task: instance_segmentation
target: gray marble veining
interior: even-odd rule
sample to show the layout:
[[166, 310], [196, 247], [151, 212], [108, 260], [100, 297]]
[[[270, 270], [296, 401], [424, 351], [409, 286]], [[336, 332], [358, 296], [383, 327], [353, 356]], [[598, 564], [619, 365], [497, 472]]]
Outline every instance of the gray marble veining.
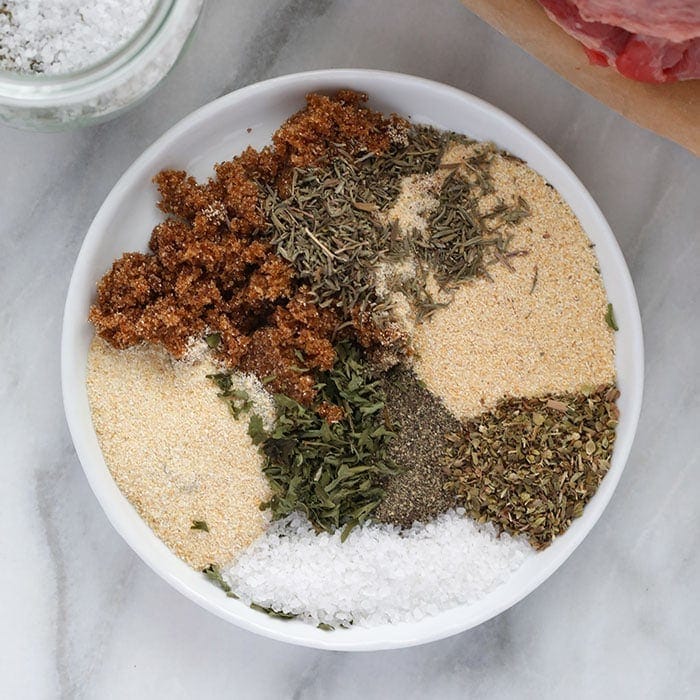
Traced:
[[[700, 627], [700, 450], [697, 431], [700, 424], [700, 163], [687, 152], [631, 124], [559, 78], [474, 17], [455, 0], [290, 0], [211, 0], [189, 52], [155, 94], [131, 112], [104, 126], [47, 136], [0, 128], [0, 348], [4, 368], [0, 385], [0, 510], [3, 522], [0, 568], [0, 696], [8, 698], [179, 698], [219, 696], [310, 700], [332, 698], [691, 698], [700, 686], [700, 664], [696, 638]], [[417, 649], [350, 655], [289, 647], [237, 630], [188, 602], [147, 569], [113, 531], [88, 488], [71, 445], [61, 407], [58, 358], [62, 307], [72, 266], [89, 222], [118, 177], [147, 145], [188, 112], [237, 87], [278, 74], [323, 67], [368, 67], [402, 71], [446, 82], [471, 92], [510, 112], [551, 145], [577, 173], [601, 206], [620, 242], [635, 281], [644, 323], [647, 356], [645, 401], [637, 441], [614, 499], [593, 532], [557, 574], [509, 612], [465, 634]]]

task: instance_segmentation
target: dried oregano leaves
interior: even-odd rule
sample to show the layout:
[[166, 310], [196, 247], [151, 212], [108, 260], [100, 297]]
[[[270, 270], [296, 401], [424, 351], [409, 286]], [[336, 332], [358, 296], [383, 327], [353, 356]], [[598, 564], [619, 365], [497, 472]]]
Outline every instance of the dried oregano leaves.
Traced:
[[450, 436], [452, 448], [445, 469], [449, 479], [446, 487], [471, 516], [481, 522], [490, 521], [509, 534], [526, 536], [534, 548], [542, 549], [568, 528], [574, 518], [579, 517], [609, 468], [619, 413], [615, 402], [620, 393], [615, 386], [605, 385], [586, 392], [525, 399], [505, 399], [496, 408], [464, 423], [461, 432]]

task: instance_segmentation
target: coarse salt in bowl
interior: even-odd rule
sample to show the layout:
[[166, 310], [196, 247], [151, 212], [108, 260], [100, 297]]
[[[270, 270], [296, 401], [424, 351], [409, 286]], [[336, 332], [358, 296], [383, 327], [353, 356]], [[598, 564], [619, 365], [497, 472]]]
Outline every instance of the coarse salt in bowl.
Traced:
[[[643, 383], [643, 346], [640, 316], [631, 279], [618, 244], [595, 202], [574, 174], [549, 147], [511, 117], [479, 99], [454, 88], [420, 78], [379, 71], [353, 70], [327, 70], [290, 75], [252, 85], [220, 98], [182, 120], [155, 143], [127, 170], [105, 201], [91, 225], [76, 262], [66, 302], [62, 338], [62, 380], [65, 410], [76, 450], [90, 484], [110, 521], [135, 552], [159, 575], [187, 597], [213, 613], [245, 629], [286, 642], [320, 648], [342, 650], [370, 650], [403, 647], [429, 642], [469, 629], [509, 608], [537, 587], [569, 557], [597, 521], [612, 496], [629, 455], [641, 407]], [[180, 560], [157, 538], [116, 486], [104, 461], [91, 420], [86, 387], [87, 354], [94, 331], [86, 319], [98, 279], [124, 251], [145, 250], [151, 230], [160, 221], [151, 177], [162, 168], [179, 167], [204, 180], [214, 164], [249, 146], [264, 147], [277, 127], [304, 104], [304, 95], [310, 92], [333, 92], [343, 87], [368, 93], [372, 108], [408, 116], [413, 120], [496, 143], [522, 159], [554, 185], [573, 210], [595, 247], [607, 295], [614, 308], [620, 330], [616, 334], [616, 364], [620, 417], [610, 470], [582, 515], [548, 548], [529, 558], [507, 581], [474, 603], [462, 605], [418, 621], [326, 631], [297, 620], [271, 618], [229, 597]]]
[[0, 16], [0, 121], [17, 127], [45, 131], [61, 130], [105, 121], [132, 107], [149, 94], [170, 71], [182, 53], [195, 27], [205, 0], [149, 0], [132, 6], [114, 0], [77, 4], [70, 0], [52, 3], [48, 0], [32, 0], [24, 5], [10, 5]]

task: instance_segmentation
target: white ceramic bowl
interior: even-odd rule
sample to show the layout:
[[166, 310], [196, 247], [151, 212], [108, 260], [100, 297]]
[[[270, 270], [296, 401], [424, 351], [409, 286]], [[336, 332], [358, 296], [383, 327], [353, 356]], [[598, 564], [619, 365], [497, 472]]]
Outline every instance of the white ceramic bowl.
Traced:
[[[338, 650], [373, 650], [416, 645], [455, 634], [486, 621], [515, 604], [551, 575], [571, 554], [595, 524], [613, 494], [630, 451], [640, 412], [643, 382], [643, 347], [640, 317], [631, 278], [615, 238], [594, 201], [578, 179], [549, 147], [507, 114], [468, 94], [435, 82], [399, 74], [360, 70], [328, 70], [290, 75], [246, 87], [206, 105], [178, 123], [137, 159], [113, 188], [90, 227], [78, 257], [66, 301], [62, 342], [62, 381], [65, 410], [75, 447], [90, 485], [115, 529], [150, 567], [184, 595], [215, 614], [247, 630], [295, 644]], [[201, 179], [208, 176], [214, 163], [231, 157], [250, 143], [261, 148], [284, 119], [303, 106], [305, 94], [312, 91], [331, 91], [345, 87], [369, 93], [372, 108], [408, 115], [415, 121], [461, 132], [481, 140], [491, 140], [520, 157], [555, 186], [575, 212], [596, 249], [604, 282], [620, 328], [616, 336], [616, 365], [621, 396], [619, 402], [621, 417], [610, 470], [593, 499], [566, 533], [544, 551], [529, 559], [507, 582], [473, 605], [464, 605], [418, 622], [325, 632], [299, 621], [273, 619], [230, 598], [173, 555], [145, 524], [114, 483], [105, 464], [92, 424], [85, 385], [87, 352], [94, 331], [86, 320], [98, 279], [124, 251], [145, 250], [151, 229], [161, 218], [151, 177], [163, 168], [183, 168]]]

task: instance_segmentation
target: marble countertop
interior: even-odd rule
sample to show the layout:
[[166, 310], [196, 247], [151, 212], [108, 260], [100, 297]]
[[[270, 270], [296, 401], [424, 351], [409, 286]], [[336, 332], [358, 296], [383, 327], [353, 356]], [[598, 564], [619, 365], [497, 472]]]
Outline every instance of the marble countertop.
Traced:
[[[131, 112], [103, 126], [53, 135], [25, 133], [0, 126], [0, 351], [4, 368], [0, 385], [0, 510], [3, 520], [0, 553], [0, 694], [5, 698], [188, 698], [192, 697], [289, 698], [684, 698], [696, 697], [700, 674], [697, 638], [700, 627], [700, 438], [700, 164], [688, 152], [639, 128], [579, 91], [508, 42], [453, 0], [236, 0], [211, 0], [189, 51], [156, 93]], [[89, 223], [115, 181], [141, 151], [184, 115], [221, 94], [274, 75], [322, 67], [374, 67], [410, 73], [452, 84], [489, 101], [516, 117], [554, 148], [589, 188], [617, 235], [637, 288], [646, 338], [646, 394], [636, 443], [614, 498], [593, 532], [559, 571], [516, 607], [474, 630], [424, 647], [368, 654], [345, 654], [290, 647], [238, 630], [187, 601], [142, 564], [111, 527], [90, 490], [74, 452], [63, 416], [58, 375], [62, 308], [73, 263]]]

